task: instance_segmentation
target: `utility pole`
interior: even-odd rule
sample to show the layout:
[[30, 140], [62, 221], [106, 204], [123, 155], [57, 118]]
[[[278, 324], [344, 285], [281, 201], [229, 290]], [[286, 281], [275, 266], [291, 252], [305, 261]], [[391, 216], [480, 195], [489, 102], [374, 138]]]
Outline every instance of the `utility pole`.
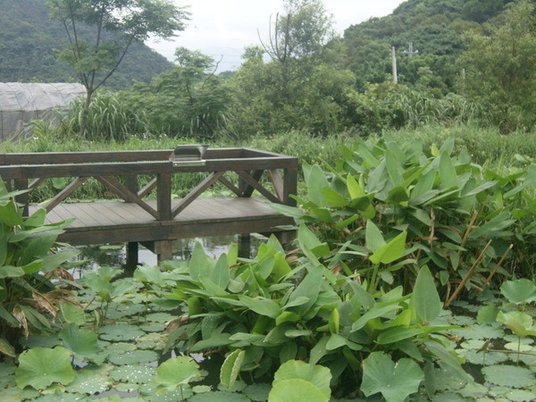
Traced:
[[396, 50], [394, 46], [392, 46], [391, 51], [392, 65], [392, 69], [393, 83], [396, 84], [398, 83], [397, 70]]
[[414, 42], [409, 42], [408, 46], [408, 50], [405, 50], [402, 52], [410, 57], [414, 57], [413, 56], [418, 54], [419, 52], [418, 50], [414, 50], [413, 43]]

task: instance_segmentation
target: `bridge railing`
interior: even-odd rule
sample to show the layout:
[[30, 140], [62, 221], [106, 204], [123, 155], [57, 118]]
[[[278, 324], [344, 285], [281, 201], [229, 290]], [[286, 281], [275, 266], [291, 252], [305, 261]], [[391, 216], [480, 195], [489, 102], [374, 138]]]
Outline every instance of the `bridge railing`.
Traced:
[[[30, 200], [28, 194], [50, 179], [59, 178], [72, 178], [55, 196], [47, 200], [41, 200], [48, 212], [66, 200], [90, 178], [94, 178], [116, 196], [126, 202], [135, 203], [159, 221], [171, 220], [202, 194], [217, 183], [222, 184], [238, 197], [249, 197], [256, 191], [269, 201], [292, 205], [294, 200], [289, 196], [296, 193], [298, 161], [294, 157], [247, 148], [220, 148], [207, 150], [201, 161], [187, 161], [183, 163], [169, 160], [173, 150], [93, 152], [0, 153], [0, 177], [13, 189], [30, 191], [19, 196], [18, 201], [24, 205], [27, 214]], [[172, 202], [172, 176], [182, 173], [206, 173], [206, 177], [177, 202]], [[139, 176], [149, 176], [153, 178], [140, 187]], [[156, 205], [147, 201], [147, 197], [155, 191]]]

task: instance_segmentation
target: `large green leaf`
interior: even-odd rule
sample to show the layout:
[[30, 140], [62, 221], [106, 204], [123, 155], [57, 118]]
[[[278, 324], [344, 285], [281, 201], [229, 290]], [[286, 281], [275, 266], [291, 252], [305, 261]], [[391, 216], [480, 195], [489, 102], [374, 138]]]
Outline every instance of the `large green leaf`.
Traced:
[[226, 289], [230, 281], [230, 273], [226, 254], [222, 254], [219, 258], [212, 271], [210, 278], [212, 282], [222, 289]]
[[308, 199], [318, 206], [326, 206], [325, 198], [322, 191], [325, 187], [329, 187], [329, 183], [326, 178], [325, 174], [322, 170], [319, 165], [310, 165], [304, 164], [303, 167], [304, 176], [304, 180], [306, 185]]
[[188, 265], [192, 279], [198, 281], [201, 277], [210, 278], [214, 266], [214, 262], [211, 258], [207, 256], [204, 249], [200, 242], [196, 242], [193, 249], [192, 256], [188, 264]]
[[441, 189], [447, 189], [459, 186], [458, 177], [453, 163], [448, 153], [444, 152], [440, 155], [439, 166], [439, 173], [441, 184]]
[[374, 264], [388, 264], [404, 256], [407, 232], [402, 232], [386, 244], [378, 249], [369, 257], [370, 261]]
[[507, 281], [502, 284], [500, 288], [501, 292], [511, 303], [518, 304], [528, 303], [536, 301], [536, 286], [532, 280], [526, 279], [524, 278], [511, 281]]
[[419, 270], [415, 284], [412, 299], [417, 317], [421, 323], [427, 323], [434, 320], [440, 313], [442, 309], [442, 304], [430, 271], [426, 265]]
[[361, 390], [367, 397], [380, 392], [387, 402], [403, 402], [410, 395], [417, 392], [420, 384], [424, 379], [424, 373], [420, 368], [413, 360], [406, 358], [402, 358], [395, 363], [388, 355], [382, 352], [372, 352], [363, 362], [363, 377], [361, 385]]
[[267, 316], [276, 319], [281, 313], [281, 308], [278, 303], [273, 300], [265, 298], [260, 297], [254, 298], [240, 294], [239, 299], [246, 306], [253, 311], [261, 315]]
[[[328, 401], [331, 395], [330, 383], [331, 377], [331, 373], [329, 369], [318, 365], [313, 365], [297, 360], [289, 360], [281, 365], [275, 373], [272, 390], [269, 396], [269, 401], [289, 401], [304, 400], [317, 402], [324, 401]], [[297, 397], [295, 390], [303, 391], [300, 398], [296, 399], [291, 399]]]
[[233, 386], [240, 372], [245, 356], [245, 351], [238, 349], [230, 353], [226, 358], [220, 369], [220, 381], [223, 386], [229, 389]]
[[99, 349], [97, 342], [97, 334], [93, 331], [81, 329], [74, 323], [71, 323], [66, 325], [59, 334], [65, 345], [66, 346], [77, 355], [91, 355], [97, 353]]
[[71, 365], [71, 352], [62, 347], [57, 347], [53, 349], [37, 347], [23, 352], [19, 357], [19, 366], [16, 370], [16, 383], [19, 388], [30, 386], [36, 389], [45, 389], [52, 384], [55, 383], [66, 385], [74, 381], [76, 374]]
[[385, 242], [381, 232], [377, 226], [370, 220], [368, 220], [366, 225], [365, 236], [365, 243], [367, 248], [373, 252], [374, 252], [384, 246], [385, 246], [386, 242]]
[[158, 386], [158, 391], [170, 391], [182, 386], [187, 385], [189, 382], [196, 381], [202, 378], [201, 372], [197, 363], [190, 356], [180, 356], [175, 358], [169, 359], [160, 365], [157, 369], [156, 375], [153, 380]]

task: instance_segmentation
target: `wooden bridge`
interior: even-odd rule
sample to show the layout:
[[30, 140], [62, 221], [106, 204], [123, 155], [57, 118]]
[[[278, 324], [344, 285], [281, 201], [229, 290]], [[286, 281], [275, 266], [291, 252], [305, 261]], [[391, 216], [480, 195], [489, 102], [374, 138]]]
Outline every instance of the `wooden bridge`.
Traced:
[[[67, 219], [74, 220], [58, 240], [75, 245], [128, 242], [127, 265], [136, 265], [138, 242], [151, 244], [161, 259], [171, 258], [173, 239], [233, 234], [270, 233], [282, 230], [278, 226], [292, 224], [292, 220], [275, 212], [268, 203], [294, 204], [289, 195], [296, 193], [298, 160], [293, 157], [245, 148], [207, 149], [202, 160], [175, 161], [169, 158], [174, 150], [93, 152], [37, 153], [0, 154], [0, 176], [12, 189], [29, 189], [17, 200], [24, 205], [25, 214], [32, 214], [38, 203], [48, 211], [47, 222], [54, 222]], [[114, 198], [105, 200], [85, 200], [75, 199], [77, 192], [89, 180], [95, 180]], [[174, 198], [173, 192], [186, 190], [174, 188], [174, 175], [197, 173], [202, 179], [181, 198]], [[64, 184], [50, 200], [39, 199], [38, 187], [54, 179]], [[224, 187], [232, 197], [207, 197], [202, 194], [216, 184]]]

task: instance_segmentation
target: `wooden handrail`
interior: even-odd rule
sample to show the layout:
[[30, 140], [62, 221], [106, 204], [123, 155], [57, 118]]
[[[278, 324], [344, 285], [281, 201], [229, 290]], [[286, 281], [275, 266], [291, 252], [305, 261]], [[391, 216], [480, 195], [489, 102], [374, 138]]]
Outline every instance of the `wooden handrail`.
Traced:
[[[76, 178], [51, 201], [47, 207], [49, 211], [69, 196], [89, 178], [94, 177], [126, 202], [136, 203], [159, 221], [171, 220], [202, 193], [215, 183], [220, 182], [240, 197], [249, 197], [256, 190], [270, 201], [292, 205], [294, 201], [289, 196], [297, 192], [297, 176], [298, 162], [296, 158], [264, 151], [242, 148], [222, 148], [220, 149], [208, 149], [202, 162], [198, 164], [184, 163], [173, 163], [169, 158], [173, 150], [90, 152], [68, 152], [0, 154], [0, 177], [5, 181], [12, 182], [15, 188], [33, 190], [48, 179], [66, 177]], [[172, 207], [171, 194], [172, 175], [182, 173], [209, 173], [209, 177], [204, 180], [176, 205]], [[156, 177], [138, 191], [137, 178], [140, 174]], [[156, 187], [156, 210], [142, 199], [152, 191]], [[239, 181], [238, 187], [222, 175], [227, 172], [236, 173]], [[265, 172], [273, 187], [273, 192], [259, 181]], [[28, 196], [25, 194], [17, 199], [28, 209]], [[126, 186], [115, 178], [119, 176], [126, 177]]]

